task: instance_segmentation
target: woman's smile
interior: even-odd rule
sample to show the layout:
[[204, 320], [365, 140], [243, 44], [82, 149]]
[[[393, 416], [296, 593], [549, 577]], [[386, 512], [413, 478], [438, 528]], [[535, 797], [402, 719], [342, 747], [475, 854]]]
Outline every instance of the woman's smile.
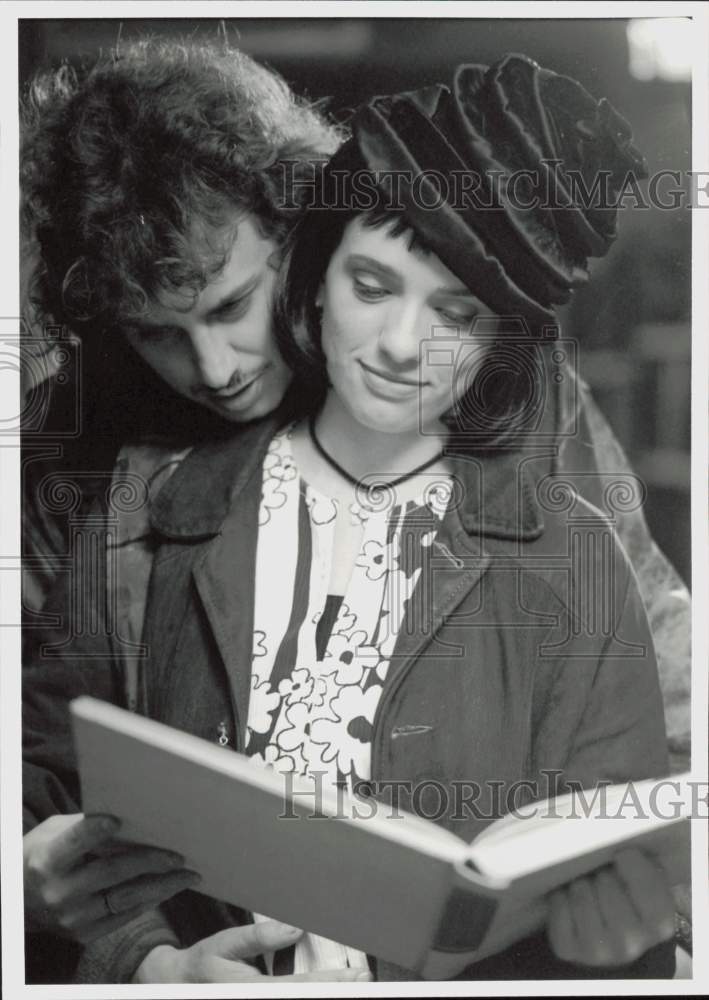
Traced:
[[417, 394], [426, 384], [425, 382], [392, 373], [359, 360], [363, 373], [363, 378], [366, 385], [375, 395], [394, 400], [402, 398], [406, 399]]

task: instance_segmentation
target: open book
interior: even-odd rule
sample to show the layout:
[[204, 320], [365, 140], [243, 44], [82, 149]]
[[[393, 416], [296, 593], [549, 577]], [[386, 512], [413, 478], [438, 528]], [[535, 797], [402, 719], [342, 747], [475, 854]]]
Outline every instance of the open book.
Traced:
[[496, 952], [544, 925], [546, 910], [543, 894], [610, 861], [617, 849], [635, 842], [654, 854], [675, 882], [689, 879], [689, 820], [692, 788], [686, 777], [611, 786], [601, 794], [569, 795], [532, 806], [494, 822], [470, 845], [433, 823], [409, 813], [373, 809], [371, 801], [342, 796], [324, 787], [316, 797], [311, 782], [283, 776], [250, 761], [247, 757], [95, 699], [83, 697], [71, 703], [84, 813], [111, 813], [122, 819], [121, 837], [178, 851], [202, 877], [200, 892], [339, 941], [432, 978], [450, 978], [468, 964]]

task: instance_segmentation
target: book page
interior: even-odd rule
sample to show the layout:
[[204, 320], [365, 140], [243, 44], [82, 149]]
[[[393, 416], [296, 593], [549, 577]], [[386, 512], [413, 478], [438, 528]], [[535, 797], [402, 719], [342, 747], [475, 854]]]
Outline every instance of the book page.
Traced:
[[[621, 845], [640, 844], [665, 862], [667, 870], [684, 870], [689, 855], [684, 844], [689, 835], [676, 828], [687, 824], [691, 806], [691, 791], [685, 775], [666, 782], [645, 781], [601, 787], [592, 790], [570, 793], [553, 800], [528, 805], [518, 812], [504, 817], [486, 829], [471, 847], [470, 859], [483, 874], [499, 878], [521, 879], [539, 871], [575, 861], [574, 870], [582, 870], [586, 865], [580, 860], [586, 855], [591, 868], [607, 862]], [[676, 861], [672, 861], [673, 852], [678, 854]]]

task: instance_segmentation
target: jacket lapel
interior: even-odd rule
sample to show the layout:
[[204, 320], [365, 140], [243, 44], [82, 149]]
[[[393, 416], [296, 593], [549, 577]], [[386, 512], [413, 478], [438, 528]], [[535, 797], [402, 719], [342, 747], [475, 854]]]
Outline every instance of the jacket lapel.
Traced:
[[193, 578], [221, 658], [228, 675], [236, 726], [235, 743], [240, 750], [244, 747], [250, 688], [254, 602], [254, 584], [263, 457], [277, 425], [274, 421], [266, 421], [241, 431], [228, 443], [195, 451], [185, 461], [160, 494], [152, 512], [153, 525], [165, 536], [187, 542], [208, 539], [192, 568]]
[[398, 635], [387, 679], [387, 692], [392, 694], [413, 662], [425, 653], [443, 623], [478, 584], [490, 561], [479, 540], [468, 535], [462, 527], [457, 511], [450, 511], [444, 518], [433, 544], [428, 550], [417, 587], [407, 604], [403, 622]]
[[511, 552], [522, 543], [539, 537], [543, 530], [543, 523], [534, 496], [534, 485], [527, 462], [514, 452], [487, 459], [452, 457], [451, 462], [453, 473], [453, 496], [433, 544], [428, 551], [418, 585], [407, 606], [404, 621], [398, 636], [388, 677], [388, 693], [393, 692], [404, 677], [409, 667], [417, 658], [426, 656], [426, 647], [433, 643], [437, 631], [479, 582], [492, 560], [484, 544], [487, 537], [513, 543]]
[[225, 521], [221, 532], [209, 545], [204, 555], [194, 566], [193, 575], [198, 592], [229, 678], [238, 737], [235, 741], [238, 749], [244, 749], [249, 698], [253, 636], [254, 582], [258, 534], [253, 525], [257, 523], [260, 492], [260, 481], [253, 488], [245, 490]]

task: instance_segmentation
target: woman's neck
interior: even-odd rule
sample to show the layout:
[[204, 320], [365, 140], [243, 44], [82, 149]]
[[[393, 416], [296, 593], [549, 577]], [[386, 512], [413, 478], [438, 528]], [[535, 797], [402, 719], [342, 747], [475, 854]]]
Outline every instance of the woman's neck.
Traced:
[[401, 433], [387, 433], [367, 427], [356, 420], [331, 391], [327, 396], [322, 410], [315, 422], [318, 441], [324, 450], [355, 479], [378, 476], [385, 481], [403, 476], [441, 452], [445, 442], [445, 429], [441, 426], [441, 434], [422, 434], [417, 428]]

